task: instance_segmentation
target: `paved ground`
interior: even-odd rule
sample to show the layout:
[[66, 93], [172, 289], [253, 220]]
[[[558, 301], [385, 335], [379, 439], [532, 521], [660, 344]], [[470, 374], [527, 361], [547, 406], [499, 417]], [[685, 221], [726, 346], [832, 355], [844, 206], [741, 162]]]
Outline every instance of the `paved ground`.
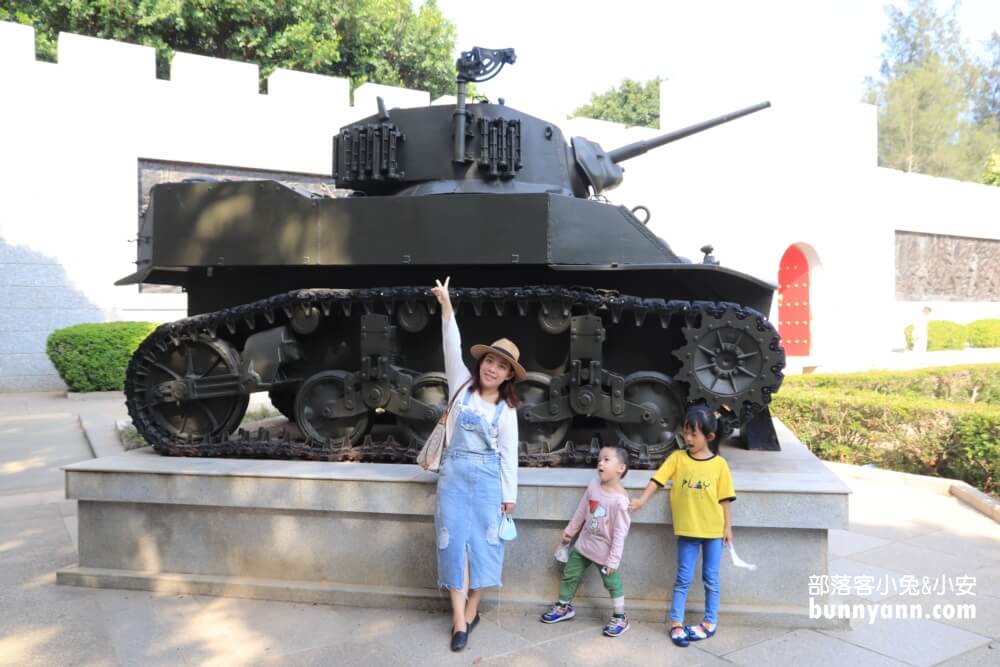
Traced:
[[[845, 603], [920, 603], [928, 613], [935, 602], [976, 603], [975, 620], [879, 620], [872, 624], [856, 621], [852, 630], [832, 631], [723, 625], [716, 637], [685, 650], [672, 647], [662, 624], [636, 622], [629, 633], [616, 641], [600, 636], [601, 622], [584, 618], [550, 627], [526, 616], [493, 608], [471, 637], [469, 650], [456, 656], [447, 650], [449, 620], [444, 614], [306, 605], [260, 601], [62, 587], [54, 584], [56, 570], [76, 562], [76, 503], [63, 500], [62, 466], [114, 448], [112, 423], [125, 415], [121, 400], [71, 401], [56, 395], [0, 395], [0, 665], [384, 665], [671, 665], [879, 665], [927, 665], [972, 666], [1000, 665], [1000, 526], [952, 498], [898, 487], [890, 489], [851, 479], [851, 531], [831, 531], [829, 573], [898, 584], [905, 573], [949, 583], [964, 575], [976, 577], [975, 596], [909, 596], [893, 590], [851, 591]], [[80, 422], [87, 424], [88, 442]]]

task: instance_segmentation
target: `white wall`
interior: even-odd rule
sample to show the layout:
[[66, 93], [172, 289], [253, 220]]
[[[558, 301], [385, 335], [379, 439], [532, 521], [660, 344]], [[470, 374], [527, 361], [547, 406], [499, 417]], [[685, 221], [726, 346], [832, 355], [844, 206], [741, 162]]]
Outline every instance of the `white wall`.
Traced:
[[[184, 295], [139, 293], [135, 287], [113, 287], [113, 281], [132, 272], [137, 218], [137, 162], [142, 158], [329, 175], [331, 137], [347, 122], [375, 113], [375, 95], [386, 97], [387, 107], [430, 104], [427, 93], [368, 84], [355, 91], [356, 108], [350, 106], [347, 80], [279, 69], [268, 78], [268, 95], [259, 95], [257, 66], [180, 53], [172, 61], [170, 80], [156, 80], [153, 49], [69, 34], [60, 35], [57, 64], [36, 62], [32, 28], [0, 22], [0, 118], [6, 131], [0, 159], [0, 281], [5, 297], [0, 306], [0, 391], [61, 387], [44, 354], [44, 339], [51, 330], [76, 322], [109, 319], [171, 320], [184, 314]], [[896, 229], [999, 239], [1000, 189], [878, 169], [875, 108], [826, 100], [812, 95], [773, 97], [773, 108], [628, 161], [624, 185], [606, 194], [616, 203], [651, 208], [651, 228], [681, 254], [698, 262], [702, 245], [711, 242], [724, 265], [776, 283], [779, 260], [790, 244], [812, 248], [821, 266], [813, 275], [813, 355], [797, 364], [837, 366], [880, 355], [900, 345], [902, 329], [922, 304], [896, 303], [894, 285], [894, 233]], [[663, 132], [760, 101], [768, 95], [670, 80], [660, 87]], [[566, 136], [584, 135], [609, 149], [659, 133], [586, 119], [561, 122]], [[931, 304], [936, 317], [963, 321], [1000, 314], [1000, 303], [948, 303]]]
[[5, 134], [0, 155], [0, 283], [6, 295], [0, 305], [0, 391], [60, 389], [62, 385], [43, 352], [46, 335], [54, 329], [78, 322], [111, 319], [171, 320], [184, 315], [187, 302], [182, 294], [139, 294], [135, 286], [114, 287], [114, 281], [134, 271], [138, 203], [137, 166], [140, 158], [330, 175], [331, 137], [350, 120], [376, 112], [375, 95], [384, 95], [388, 106], [428, 104], [428, 93], [364, 85], [354, 92], [362, 108], [349, 105], [349, 83], [342, 79], [278, 70], [268, 78], [269, 95], [259, 95], [257, 66], [180, 53], [172, 60], [170, 81], [155, 79], [155, 52], [151, 48], [68, 34], [59, 35], [57, 64], [35, 61], [33, 29], [0, 21], [0, 114]]

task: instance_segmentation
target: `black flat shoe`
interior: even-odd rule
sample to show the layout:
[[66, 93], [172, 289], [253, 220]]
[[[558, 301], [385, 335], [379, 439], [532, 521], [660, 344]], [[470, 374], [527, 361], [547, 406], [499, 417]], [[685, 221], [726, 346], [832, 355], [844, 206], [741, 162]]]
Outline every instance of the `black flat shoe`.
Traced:
[[480, 615], [477, 611], [477, 613], [473, 620], [467, 624], [467, 634], [471, 634], [472, 630], [479, 624], [480, 620]]
[[462, 651], [466, 648], [468, 637], [468, 631], [454, 631], [451, 640], [451, 650], [454, 652], [458, 652]]

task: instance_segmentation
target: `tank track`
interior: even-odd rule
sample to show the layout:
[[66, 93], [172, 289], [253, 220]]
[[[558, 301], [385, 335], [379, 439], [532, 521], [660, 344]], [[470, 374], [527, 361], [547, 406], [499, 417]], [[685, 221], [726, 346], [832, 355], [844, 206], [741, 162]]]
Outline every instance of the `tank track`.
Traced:
[[[615, 325], [624, 319], [640, 326], [649, 318], [657, 319], [666, 328], [674, 317], [684, 318], [689, 345], [673, 352], [684, 362], [674, 380], [692, 384], [688, 400], [707, 402], [711, 407], [756, 412], [764, 408], [781, 385], [784, 355], [779, 336], [769, 321], [758, 311], [735, 303], [644, 298], [589, 288], [538, 286], [493, 288], [452, 288], [451, 297], [457, 313], [471, 308], [477, 317], [490, 310], [500, 316], [512, 311], [524, 317], [531, 306], [561, 310], [563, 314], [607, 315]], [[294, 459], [337, 461], [413, 462], [422, 443], [402, 443], [390, 436], [377, 441], [369, 434], [360, 442], [352, 444], [347, 437], [323, 442], [262, 427], [252, 432], [240, 429], [228, 436], [176, 437], [156, 422], [151, 413], [152, 406], [144, 397], [142, 379], [156, 361], [156, 352], [166, 352], [197, 341], [213, 340], [226, 331], [231, 335], [268, 329], [291, 321], [295, 314], [319, 311], [326, 317], [336, 308], [348, 316], [357, 307], [365, 313], [389, 313], [402, 306], [423, 303], [432, 315], [438, 307], [428, 287], [392, 287], [357, 289], [299, 289], [246, 304], [163, 324], [141, 343], [128, 365], [125, 384], [126, 404], [134, 425], [156, 452], [171, 456]], [[737, 408], [698, 383], [691, 359], [688, 348], [697, 345], [689, 336], [706, 332], [714, 326], [735, 326], [759, 346], [764, 364], [748, 395], [753, 397]], [[522, 442], [520, 464], [524, 467], [582, 463], [596, 456], [597, 443], [567, 443], [565, 448], [553, 453], [527, 454]]]

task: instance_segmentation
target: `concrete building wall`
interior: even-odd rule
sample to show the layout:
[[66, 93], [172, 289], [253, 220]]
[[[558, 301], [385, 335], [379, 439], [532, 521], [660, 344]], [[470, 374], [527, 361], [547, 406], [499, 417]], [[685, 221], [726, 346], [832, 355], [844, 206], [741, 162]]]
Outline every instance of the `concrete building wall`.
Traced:
[[[0, 288], [0, 391], [59, 389], [62, 385], [44, 354], [44, 338], [54, 329], [78, 322], [111, 319], [172, 320], [185, 314], [185, 295], [140, 293], [135, 286], [113, 287], [115, 280], [131, 272], [137, 223], [139, 160], [175, 162], [330, 176], [330, 139], [343, 124], [375, 112], [375, 96], [384, 96], [388, 108], [431, 104], [428, 93], [369, 84], [356, 89], [351, 107], [347, 80], [279, 69], [268, 78], [268, 94], [260, 95], [257, 66], [180, 53], [173, 58], [169, 80], [156, 79], [154, 52], [151, 48], [62, 33], [55, 64], [35, 61], [32, 28], [0, 22], [0, 87], [6, 132], [0, 158]], [[651, 208], [650, 227], [680, 254], [700, 261], [699, 247], [711, 242], [722, 264], [776, 283], [780, 258], [791, 244], [800, 246], [812, 260], [813, 348], [809, 358], [796, 360], [797, 366], [859, 364], [902, 345], [902, 329], [923, 304], [897, 302], [894, 287], [894, 231], [898, 230], [999, 239], [1000, 189], [877, 168], [877, 123], [873, 106], [835, 104], [817, 97], [772, 98], [773, 108], [627, 162], [625, 184], [607, 194], [614, 203]], [[748, 93], [670, 81], [662, 85], [662, 129], [667, 130], [761, 101]], [[567, 136], [585, 135], [610, 149], [658, 133], [587, 119], [559, 122]], [[931, 302], [935, 317], [961, 321], [1000, 316], [1000, 297], [993, 302]]]
[[375, 96], [384, 96], [388, 107], [429, 104], [428, 93], [366, 84], [354, 92], [359, 107], [351, 107], [348, 80], [278, 69], [268, 79], [268, 95], [259, 94], [258, 67], [178, 52], [172, 61], [170, 80], [157, 80], [152, 48], [69, 34], [59, 35], [57, 64], [35, 61], [33, 29], [0, 21], [0, 92], [5, 135], [0, 153], [0, 286], [5, 294], [0, 304], [0, 391], [57, 390], [64, 387], [44, 353], [45, 338], [54, 329], [79, 322], [118, 319], [166, 321], [185, 315], [185, 295], [140, 293], [135, 286], [114, 287], [114, 281], [130, 273], [134, 265], [138, 207], [137, 176], [141, 158], [330, 176], [330, 138], [349, 120], [376, 112]]

